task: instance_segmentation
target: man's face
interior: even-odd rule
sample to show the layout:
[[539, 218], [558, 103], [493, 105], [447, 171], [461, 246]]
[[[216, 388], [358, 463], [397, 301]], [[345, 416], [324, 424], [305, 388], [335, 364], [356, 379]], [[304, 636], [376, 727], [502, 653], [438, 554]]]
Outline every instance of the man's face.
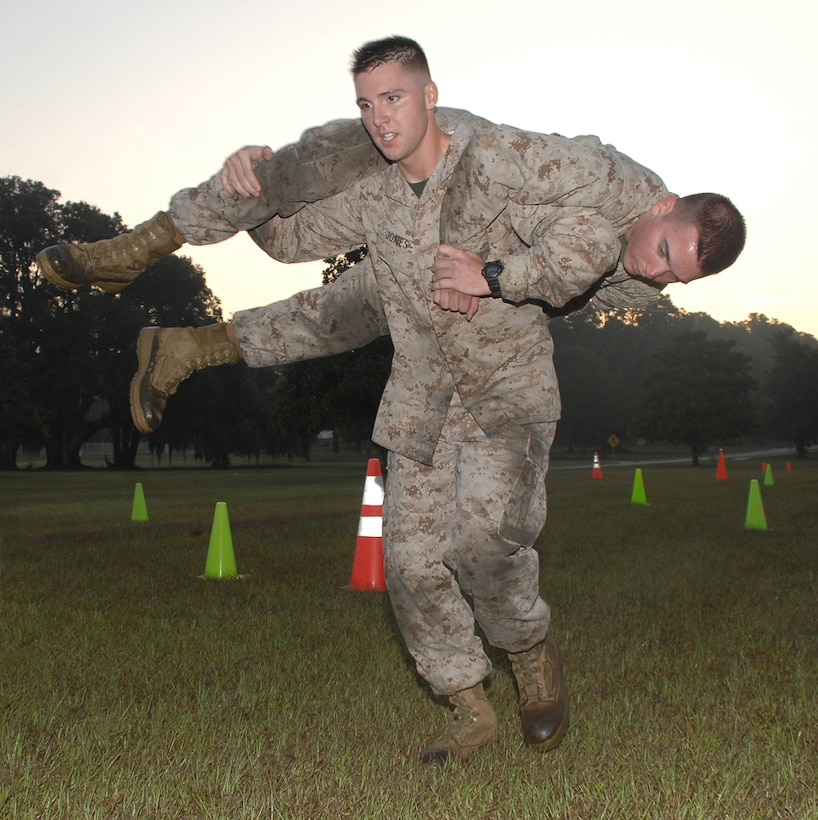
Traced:
[[627, 243], [623, 259], [623, 265], [627, 273], [633, 277], [658, 284], [688, 283], [703, 276], [698, 261], [698, 228], [688, 222], [674, 218], [674, 209], [678, 198], [670, 194], [643, 214], [631, 227], [626, 235]]
[[424, 73], [404, 66], [398, 62], [392, 62], [380, 66], [368, 72], [355, 75], [354, 79], [357, 101], [363, 123], [375, 144], [388, 160], [395, 162], [400, 166], [410, 166], [427, 150], [433, 119], [430, 114], [434, 109], [437, 99], [437, 88]]

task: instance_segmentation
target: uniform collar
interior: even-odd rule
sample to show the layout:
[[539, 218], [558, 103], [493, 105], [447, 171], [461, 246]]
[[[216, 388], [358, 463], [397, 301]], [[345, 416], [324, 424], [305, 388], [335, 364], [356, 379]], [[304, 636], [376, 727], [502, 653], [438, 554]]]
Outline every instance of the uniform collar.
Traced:
[[468, 144], [473, 132], [466, 124], [457, 126], [452, 134], [448, 148], [429, 178], [420, 199], [416, 196], [396, 165], [392, 165], [389, 169], [385, 191], [386, 195], [405, 204], [418, 203], [422, 205], [439, 192], [441, 188], [445, 187]]

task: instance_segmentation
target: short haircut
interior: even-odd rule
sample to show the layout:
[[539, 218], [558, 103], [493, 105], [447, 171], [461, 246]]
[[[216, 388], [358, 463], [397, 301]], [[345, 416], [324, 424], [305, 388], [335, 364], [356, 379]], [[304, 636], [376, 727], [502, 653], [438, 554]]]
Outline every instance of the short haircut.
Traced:
[[393, 62], [398, 62], [408, 68], [413, 68], [421, 71], [430, 76], [428, 63], [425, 53], [418, 43], [409, 38], [401, 36], [393, 36], [387, 38], [366, 43], [354, 51], [352, 56], [351, 69], [353, 75], [369, 72], [382, 65]]
[[678, 200], [670, 218], [680, 219], [695, 225], [698, 231], [698, 260], [703, 276], [718, 273], [734, 263], [743, 249], [746, 241], [746, 227], [744, 218], [729, 198], [723, 195], [711, 193], [701, 193], [682, 197]]

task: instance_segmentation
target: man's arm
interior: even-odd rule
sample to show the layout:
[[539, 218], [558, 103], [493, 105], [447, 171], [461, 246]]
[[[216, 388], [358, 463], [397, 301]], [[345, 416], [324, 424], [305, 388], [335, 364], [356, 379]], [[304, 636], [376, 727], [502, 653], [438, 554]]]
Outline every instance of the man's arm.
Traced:
[[330, 284], [298, 293], [288, 299], [266, 306], [238, 312], [234, 315], [233, 325], [244, 358], [251, 367], [263, 367], [327, 356], [358, 348], [389, 332], [370, 261], [365, 257]]
[[274, 217], [250, 232], [251, 238], [272, 258], [285, 263], [313, 261], [344, 253], [351, 248], [366, 245], [366, 238], [359, 210], [357, 187], [353, 187], [315, 204], [307, 204], [297, 212], [285, 218]]
[[509, 301], [542, 300], [555, 307], [559, 307], [592, 287], [604, 276], [616, 268], [621, 252], [620, 241], [609, 219], [597, 209], [581, 207], [558, 207], [534, 208], [511, 206], [510, 219], [515, 232], [528, 247], [524, 252], [510, 255], [504, 262], [505, 269], [502, 275], [503, 296]]
[[[298, 202], [316, 201], [344, 189], [356, 181], [386, 165], [386, 160], [377, 150], [359, 120], [336, 120], [304, 132], [298, 143], [280, 149], [278, 154], [291, 152], [301, 167], [309, 166], [317, 168], [317, 174], [308, 176], [302, 183], [305, 188], [297, 197]], [[226, 160], [218, 176], [225, 193], [243, 198], [259, 197], [270, 193], [267, 189], [278, 184], [275, 175], [270, 174], [265, 163], [269, 163], [276, 153], [269, 146], [249, 145], [231, 154]], [[444, 130], [453, 131], [456, 126], [466, 124], [475, 129], [493, 128], [493, 123], [460, 109], [437, 108], [438, 122]], [[322, 189], [314, 182], [319, 178], [326, 181]], [[296, 163], [290, 162], [290, 167], [296, 167]]]
[[[190, 244], [204, 245], [222, 241], [242, 230], [250, 231], [276, 215], [287, 216], [297, 211], [307, 202], [319, 201], [346, 188], [385, 165], [385, 160], [375, 147], [359, 120], [336, 120], [304, 132], [298, 142], [284, 146], [273, 152], [266, 147], [250, 146], [240, 160], [241, 165], [233, 176], [223, 170], [197, 187], [180, 191], [172, 198], [168, 211], [176, 227]], [[227, 158], [228, 165], [242, 151]]]
[[589, 295], [589, 302], [598, 310], [609, 310], [615, 308], [627, 308], [636, 309], [651, 306], [666, 287], [630, 277], [626, 272], [618, 272], [600, 281], [599, 287], [594, 288]]
[[473, 259], [460, 258], [460, 271], [444, 270], [444, 263], [436, 278], [436, 287], [463, 287], [467, 293], [487, 294], [480, 271], [486, 260], [501, 259], [505, 267], [500, 280], [503, 298], [514, 303], [538, 299], [558, 308], [588, 290], [616, 268], [621, 250], [618, 237], [638, 216], [667, 193], [661, 180], [654, 174], [593, 137], [569, 139], [555, 135], [547, 136], [500, 126], [472, 136], [454, 172], [442, 213], [441, 234], [445, 245], [475, 254]]
[[[560, 307], [573, 298], [585, 292], [616, 266], [621, 246], [611, 225], [601, 214], [590, 209], [564, 208], [549, 208], [548, 218], [537, 219], [533, 227], [512, 218], [514, 235], [522, 239], [512, 253], [504, 253], [500, 244], [492, 244], [492, 251], [501, 258], [504, 269], [499, 281], [504, 300], [515, 303], [533, 300], [544, 301], [555, 307]], [[477, 296], [490, 296], [490, 289], [481, 271], [488, 260], [478, 253], [448, 245], [441, 245], [433, 271], [433, 290], [451, 288]]]

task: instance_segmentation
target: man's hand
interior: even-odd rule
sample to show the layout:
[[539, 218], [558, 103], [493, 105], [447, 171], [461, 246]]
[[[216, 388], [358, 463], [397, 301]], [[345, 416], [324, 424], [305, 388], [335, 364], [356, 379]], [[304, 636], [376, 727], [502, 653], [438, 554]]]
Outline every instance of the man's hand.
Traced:
[[219, 176], [226, 193], [230, 195], [237, 194], [245, 198], [259, 196], [261, 192], [261, 186], [254, 172], [255, 166], [262, 160], [270, 161], [273, 156], [273, 150], [268, 146], [244, 146], [226, 159]]
[[467, 321], [470, 321], [478, 311], [480, 301], [478, 297], [461, 293], [449, 288], [444, 289], [435, 289], [433, 296], [434, 303], [443, 309], [461, 313], [465, 315]]
[[432, 270], [433, 274], [432, 287], [433, 291], [452, 289], [466, 295], [477, 297], [491, 296], [491, 289], [482, 274], [486, 261], [473, 252], [443, 244], [439, 247]]

